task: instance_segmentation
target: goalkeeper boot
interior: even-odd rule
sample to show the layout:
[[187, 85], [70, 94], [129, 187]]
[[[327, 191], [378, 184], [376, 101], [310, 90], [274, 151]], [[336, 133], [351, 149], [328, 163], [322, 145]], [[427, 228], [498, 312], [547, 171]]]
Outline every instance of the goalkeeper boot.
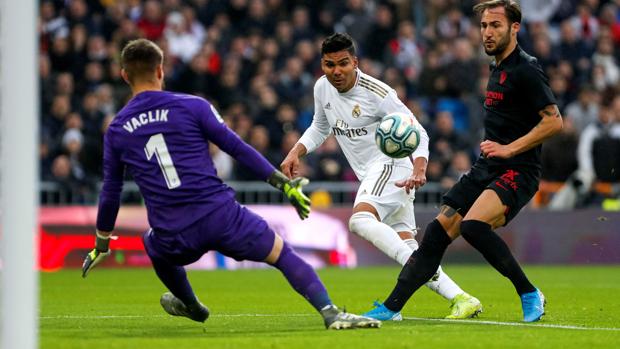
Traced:
[[480, 301], [476, 298], [466, 293], [462, 293], [454, 297], [451, 302], [451, 313], [444, 318], [449, 319], [463, 319], [476, 317], [480, 313], [482, 312], [482, 306]]
[[402, 314], [398, 311], [393, 311], [389, 309], [382, 303], [376, 301], [372, 304], [376, 307], [375, 308], [361, 315], [368, 317], [379, 320], [384, 321], [402, 321]]
[[176, 316], [182, 316], [198, 322], [205, 322], [209, 316], [208, 308], [198, 301], [194, 304], [187, 306], [179, 299], [169, 292], [166, 292], [161, 296], [160, 303], [166, 312], [171, 315]]
[[534, 322], [540, 320], [545, 313], [544, 306], [545, 308], [546, 302], [545, 298], [540, 290], [536, 289], [535, 291], [527, 293], [520, 295], [521, 300], [524, 319], [522, 320], [525, 322]]
[[339, 309], [334, 305], [328, 305], [319, 312], [323, 318], [326, 329], [337, 329], [370, 328], [378, 328], [381, 326], [381, 322], [371, 318], [348, 313]]

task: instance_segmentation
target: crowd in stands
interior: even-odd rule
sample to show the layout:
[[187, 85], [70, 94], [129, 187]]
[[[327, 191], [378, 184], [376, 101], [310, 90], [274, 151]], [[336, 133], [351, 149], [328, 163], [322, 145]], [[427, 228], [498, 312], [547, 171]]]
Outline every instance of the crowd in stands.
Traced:
[[[482, 107], [490, 59], [482, 50], [479, 27], [472, 9], [477, 0], [345, 0], [41, 0], [39, 18], [40, 50], [39, 60], [41, 113], [40, 158], [42, 180], [54, 182], [72, 192], [78, 202], [81, 194], [95, 193], [101, 177], [102, 136], [117, 111], [130, 99], [130, 90], [120, 77], [119, 53], [129, 40], [145, 37], [156, 42], [165, 52], [166, 89], [203, 96], [215, 104], [230, 127], [277, 166], [313, 119], [313, 83], [321, 76], [319, 47], [324, 37], [336, 31], [351, 33], [357, 44], [360, 69], [392, 86], [426, 128], [432, 143], [427, 178], [448, 188], [472, 165], [483, 133]], [[543, 179], [552, 182], [570, 182], [581, 189], [598, 181], [620, 182], [620, 0], [521, 0], [524, 16], [518, 42], [528, 52], [537, 57], [547, 74], [565, 121], [564, 130], [543, 148]], [[356, 180], [332, 137], [305, 161], [303, 174], [314, 180], [339, 181]], [[252, 174], [215, 147], [211, 150], [220, 176], [226, 180], [253, 180]]]

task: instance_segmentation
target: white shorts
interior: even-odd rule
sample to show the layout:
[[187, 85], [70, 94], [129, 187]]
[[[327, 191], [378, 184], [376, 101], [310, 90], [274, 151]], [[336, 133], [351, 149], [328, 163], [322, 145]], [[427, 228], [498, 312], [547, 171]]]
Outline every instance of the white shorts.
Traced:
[[371, 166], [365, 178], [362, 180], [355, 199], [354, 206], [362, 202], [372, 205], [377, 211], [382, 222], [390, 226], [397, 232], [409, 232], [416, 233], [416, 228], [413, 203], [415, 195], [412, 189], [408, 195], [404, 189], [396, 186], [395, 182], [409, 177], [412, 172], [412, 167], [400, 166], [383, 163], [378, 163]]

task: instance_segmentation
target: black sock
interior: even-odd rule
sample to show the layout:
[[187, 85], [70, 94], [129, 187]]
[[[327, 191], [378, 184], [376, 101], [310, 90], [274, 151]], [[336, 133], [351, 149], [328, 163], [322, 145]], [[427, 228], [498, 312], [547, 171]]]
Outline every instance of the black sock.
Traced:
[[436, 273], [446, 249], [452, 241], [440, 223], [435, 219], [426, 228], [424, 237], [418, 250], [414, 251], [409, 259], [402, 269], [396, 286], [384, 303], [387, 308], [393, 311], [400, 311], [415, 291], [427, 282]]
[[524, 293], [535, 291], [535, 287], [530, 282], [515, 259], [505, 242], [492, 230], [490, 225], [484, 222], [475, 220], [468, 220], [462, 222], [460, 227], [463, 238], [481, 253], [488, 262], [498, 271], [512, 282], [518, 294], [521, 295]]

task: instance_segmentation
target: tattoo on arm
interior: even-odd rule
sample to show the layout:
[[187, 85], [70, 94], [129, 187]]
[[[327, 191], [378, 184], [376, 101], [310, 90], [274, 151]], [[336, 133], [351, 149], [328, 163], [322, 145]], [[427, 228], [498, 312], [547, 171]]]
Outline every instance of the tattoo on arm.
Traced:
[[556, 117], [556, 118], [561, 116], [559, 111], [557, 105], [548, 105], [542, 110], [538, 113], [543, 117]]
[[457, 210], [451, 207], [446, 205], [442, 205], [440, 209], [440, 213], [449, 218], [453, 217], [456, 213], [457, 215]]

